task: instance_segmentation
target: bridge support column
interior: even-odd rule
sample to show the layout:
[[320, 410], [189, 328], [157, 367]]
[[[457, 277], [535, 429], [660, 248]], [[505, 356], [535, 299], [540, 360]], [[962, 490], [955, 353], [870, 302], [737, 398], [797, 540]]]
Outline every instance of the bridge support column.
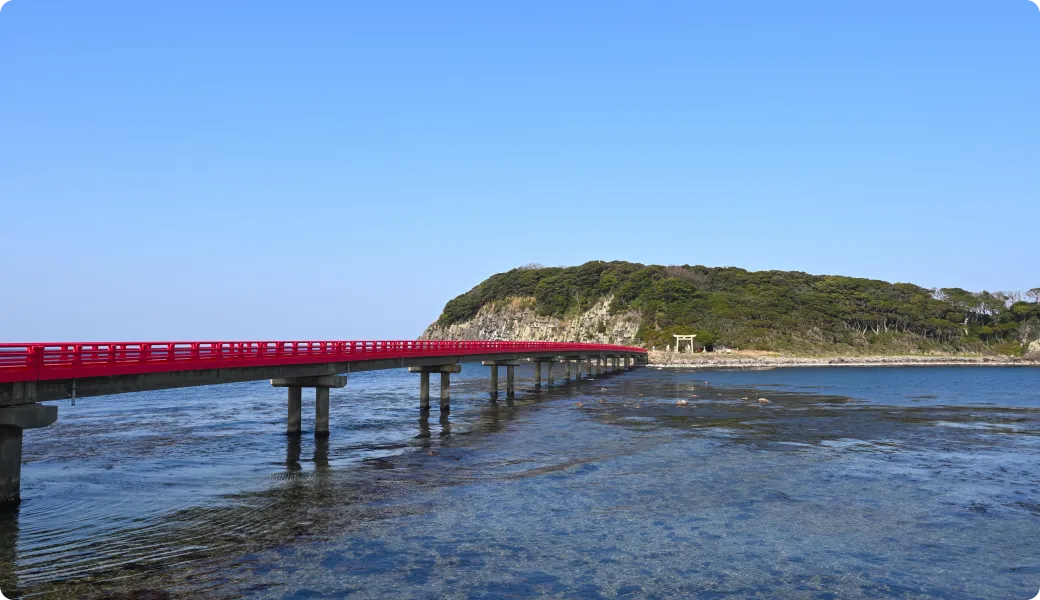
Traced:
[[511, 397], [515, 395], [515, 366], [509, 365], [507, 368], [507, 396]]
[[289, 435], [300, 435], [302, 431], [302, 421], [301, 417], [302, 413], [302, 388], [299, 386], [288, 386], [288, 405], [287, 428], [286, 433]]
[[571, 379], [571, 360], [564, 360], [565, 371], [565, 375], [564, 379], [565, 383], [569, 383]]
[[561, 358], [565, 366], [565, 381], [570, 381], [572, 376], [572, 369], [573, 371], [573, 376], [575, 381], [581, 381], [581, 360], [580, 356], [565, 356]]
[[440, 412], [445, 413], [450, 412], [450, 380], [451, 372], [441, 372], [440, 399]]
[[302, 395], [302, 388], [315, 388], [315, 423], [314, 436], [320, 438], [329, 436], [329, 388], [344, 388], [348, 381], [346, 376], [332, 375], [312, 376], [272, 379], [270, 384], [274, 387], [283, 387], [288, 388], [288, 408], [287, 435], [300, 435], [301, 431]]
[[429, 398], [430, 398], [430, 372], [422, 372], [420, 376], [420, 409], [424, 412], [429, 412], [430, 408]]
[[541, 385], [541, 375], [543, 363], [547, 365], [547, 383], [548, 387], [553, 387], [555, 382], [553, 376], [553, 363], [559, 360], [554, 356], [548, 356], [544, 357], [538, 357], [527, 359], [534, 364], [535, 369], [536, 389], [540, 389]]
[[504, 365], [507, 369], [507, 395], [513, 395], [514, 391], [514, 368], [520, 364], [521, 360], [490, 360], [482, 362], [483, 366], [491, 366], [491, 393], [492, 397], [497, 397], [499, 392], [498, 381], [498, 368]]
[[[409, 372], [416, 373], [420, 373], [421, 377], [420, 390], [420, 408], [424, 413], [429, 411], [429, 373], [441, 373], [440, 400], [440, 410], [446, 415], [450, 410], [450, 374], [461, 372], [461, 366], [457, 364], [449, 364], [447, 365], [419, 366], [409, 367]], [[423, 399], [425, 394], [425, 404]]]
[[317, 387], [315, 390], [315, 437], [329, 437], [329, 401], [330, 395], [329, 388], [325, 387]]
[[47, 406], [36, 404], [24, 405], [0, 409], [0, 507], [11, 507], [20, 503], [20, 476], [22, 456], [23, 430], [45, 427], [55, 423], [59, 409], [55, 406]]

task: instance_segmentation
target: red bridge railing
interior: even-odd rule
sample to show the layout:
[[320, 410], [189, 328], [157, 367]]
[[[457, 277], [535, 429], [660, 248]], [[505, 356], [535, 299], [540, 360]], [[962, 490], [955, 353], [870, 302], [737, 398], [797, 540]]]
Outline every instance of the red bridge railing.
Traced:
[[254, 341], [220, 342], [111, 342], [87, 343], [0, 344], [0, 383], [112, 376], [206, 369], [275, 366], [418, 357], [452, 356], [526, 352], [577, 353], [614, 352], [645, 353], [643, 348], [609, 345], [556, 342], [480, 341], [411, 341], [288, 341], [276, 342]]

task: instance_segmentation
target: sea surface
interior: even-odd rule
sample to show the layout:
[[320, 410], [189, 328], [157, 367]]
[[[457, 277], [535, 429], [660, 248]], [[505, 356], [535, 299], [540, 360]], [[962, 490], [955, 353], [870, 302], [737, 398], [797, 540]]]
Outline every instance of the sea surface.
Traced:
[[520, 369], [516, 399], [488, 398], [488, 369], [471, 364], [452, 380], [453, 410], [448, 418], [419, 418], [418, 377], [399, 370], [354, 374], [346, 388], [331, 391], [331, 438], [313, 438], [313, 391], [304, 391], [304, 435], [295, 439], [285, 436], [286, 392], [261, 382], [61, 401], [56, 425], [25, 433], [22, 506], [0, 519], [0, 589], [9, 597], [86, 598], [560, 598], [1031, 599], [1040, 587], [1040, 369], [991, 367], [857, 368], [691, 371], [642, 369], [535, 391], [531, 370]]

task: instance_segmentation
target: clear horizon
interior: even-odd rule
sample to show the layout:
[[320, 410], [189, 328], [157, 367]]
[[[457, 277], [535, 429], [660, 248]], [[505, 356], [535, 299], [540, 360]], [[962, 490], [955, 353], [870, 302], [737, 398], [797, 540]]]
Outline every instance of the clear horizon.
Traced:
[[357, 6], [322, 1], [290, 9], [274, 2], [160, 3], [10, 0], [0, 12], [0, 209], [6, 284], [0, 298], [0, 341], [195, 339], [412, 339], [439, 315], [444, 303], [493, 274], [533, 262], [553, 266], [602, 260], [804, 271], [973, 290], [1024, 290], [1040, 286], [1035, 242], [1040, 218], [1040, 169], [1035, 165], [1040, 128], [1040, 15], [1030, 0], [850, 4], [833, 2], [651, 3], [531, 3]]

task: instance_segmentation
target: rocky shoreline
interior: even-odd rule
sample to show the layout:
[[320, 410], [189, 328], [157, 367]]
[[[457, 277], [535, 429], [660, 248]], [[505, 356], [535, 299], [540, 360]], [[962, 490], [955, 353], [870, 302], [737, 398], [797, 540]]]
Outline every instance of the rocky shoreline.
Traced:
[[649, 367], [687, 369], [734, 368], [828, 367], [832, 366], [859, 367], [961, 366], [1013, 366], [1040, 367], [1040, 360], [1034, 360], [1000, 356], [935, 356], [931, 355], [905, 356], [852, 356], [830, 357], [803, 357], [763, 354], [754, 355], [740, 354], [680, 354], [672, 352], [652, 351], [649, 357]]

